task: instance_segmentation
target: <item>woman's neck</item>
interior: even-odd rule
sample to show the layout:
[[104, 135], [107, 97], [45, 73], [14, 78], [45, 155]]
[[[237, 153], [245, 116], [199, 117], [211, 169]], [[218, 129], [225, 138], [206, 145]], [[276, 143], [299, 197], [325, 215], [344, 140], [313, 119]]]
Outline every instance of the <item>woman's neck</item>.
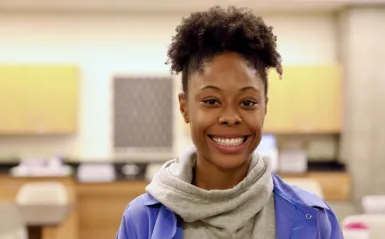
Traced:
[[195, 167], [194, 172], [193, 184], [198, 187], [205, 190], [222, 190], [231, 189], [243, 180], [247, 175], [250, 163], [250, 160], [248, 160], [240, 166], [235, 169], [226, 169], [220, 168], [212, 163], [207, 158], [201, 158], [197, 157], [197, 163]]

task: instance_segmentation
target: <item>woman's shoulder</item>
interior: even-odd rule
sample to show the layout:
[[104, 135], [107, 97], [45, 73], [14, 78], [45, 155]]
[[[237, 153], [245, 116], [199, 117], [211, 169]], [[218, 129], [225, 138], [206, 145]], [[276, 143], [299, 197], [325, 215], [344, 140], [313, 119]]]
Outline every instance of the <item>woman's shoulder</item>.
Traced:
[[[160, 208], [156, 206], [160, 204], [152, 196], [146, 193], [139, 196], [130, 202], [129, 202], [124, 211], [120, 227], [117, 234], [116, 239], [146, 238], [148, 238], [147, 234], [150, 228], [153, 223], [152, 221], [154, 218], [152, 214], [157, 212]], [[151, 213], [149, 213], [149, 207], [151, 207]]]
[[[149, 194], [145, 193], [136, 198], [129, 203], [125, 210], [119, 230], [116, 239], [146, 238], [149, 238], [149, 234], [154, 236], [151, 238], [174, 238], [173, 236], [176, 232], [177, 222], [178, 220], [176, 214], [169, 210]], [[160, 215], [161, 215], [161, 220], [157, 220]], [[164, 230], [164, 228], [168, 228], [170, 230]]]
[[127, 206], [124, 212], [124, 216], [130, 218], [140, 218], [147, 215], [147, 208], [151, 206], [160, 205], [160, 203], [149, 194], [145, 193], [141, 195], [132, 200]]

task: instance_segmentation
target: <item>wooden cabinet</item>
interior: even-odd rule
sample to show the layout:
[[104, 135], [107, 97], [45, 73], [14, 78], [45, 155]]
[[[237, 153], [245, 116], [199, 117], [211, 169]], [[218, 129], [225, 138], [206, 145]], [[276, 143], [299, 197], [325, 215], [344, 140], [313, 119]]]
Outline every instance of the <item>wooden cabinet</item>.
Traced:
[[341, 128], [342, 106], [342, 91], [341, 87], [342, 81], [340, 65], [325, 65], [323, 66], [290, 66], [284, 67], [283, 79], [279, 80], [278, 75], [272, 71], [269, 77], [269, 100], [266, 119], [264, 128], [266, 133], [339, 133]]
[[28, 103], [28, 114], [30, 118], [28, 120], [28, 127], [32, 132], [43, 133], [68, 133], [75, 132], [77, 127], [78, 111], [78, 80], [76, 67], [56, 66], [42, 67], [29, 67], [25, 69], [26, 73], [28, 76]]
[[27, 127], [26, 116], [27, 101], [26, 97], [27, 91], [27, 85], [19, 68], [14, 66], [8, 67], [0, 67], [0, 133], [22, 133]]
[[78, 110], [78, 72], [76, 67], [72, 66], [28, 66], [20, 65], [18, 66], [0, 66], [0, 134], [65, 134], [75, 132], [77, 128]]

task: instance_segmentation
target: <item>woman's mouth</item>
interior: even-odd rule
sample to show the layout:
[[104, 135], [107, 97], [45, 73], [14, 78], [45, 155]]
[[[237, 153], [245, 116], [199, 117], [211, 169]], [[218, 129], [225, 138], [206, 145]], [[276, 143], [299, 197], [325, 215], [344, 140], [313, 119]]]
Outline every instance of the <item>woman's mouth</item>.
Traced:
[[216, 143], [219, 144], [219, 145], [231, 147], [232, 146], [238, 146], [247, 141], [248, 136], [241, 137], [229, 138], [224, 138], [212, 136], [208, 136]]
[[210, 140], [218, 150], [224, 153], [237, 153], [243, 150], [246, 144], [246, 143], [250, 137], [248, 136], [243, 136], [227, 137], [223, 137], [210, 135], [208, 136]]

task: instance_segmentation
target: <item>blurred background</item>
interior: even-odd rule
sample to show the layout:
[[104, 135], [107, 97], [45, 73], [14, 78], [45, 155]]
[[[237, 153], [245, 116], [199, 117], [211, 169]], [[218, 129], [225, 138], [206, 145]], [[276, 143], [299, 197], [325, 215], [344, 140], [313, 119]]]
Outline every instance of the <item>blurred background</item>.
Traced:
[[161, 163], [174, 157], [191, 144], [189, 129], [178, 112], [177, 95], [180, 89], [180, 76], [171, 76], [165, 63], [167, 47], [181, 19], [193, 11], [206, 9], [215, 4], [245, 6], [262, 16], [278, 37], [278, 47], [283, 59], [284, 73], [282, 82], [274, 71], [270, 75], [269, 104], [262, 143], [257, 150], [273, 162], [275, 172], [288, 182], [309, 190], [323, 197], [334, 208], [347, 233], [371, 233], [371, 238], [383, 238], [374, 231], [385, 224], [385, 182], [385, 79], [382, 71], [385, 64], [385, 1], [364, 0], [330, 1], [300, 0], [272, 1], [209, 1], [101, 0], [0, 0], [0, 238], [99, 239], [114, 238], [124, 209], [128, 202], [142, 193], [145, 186]]

